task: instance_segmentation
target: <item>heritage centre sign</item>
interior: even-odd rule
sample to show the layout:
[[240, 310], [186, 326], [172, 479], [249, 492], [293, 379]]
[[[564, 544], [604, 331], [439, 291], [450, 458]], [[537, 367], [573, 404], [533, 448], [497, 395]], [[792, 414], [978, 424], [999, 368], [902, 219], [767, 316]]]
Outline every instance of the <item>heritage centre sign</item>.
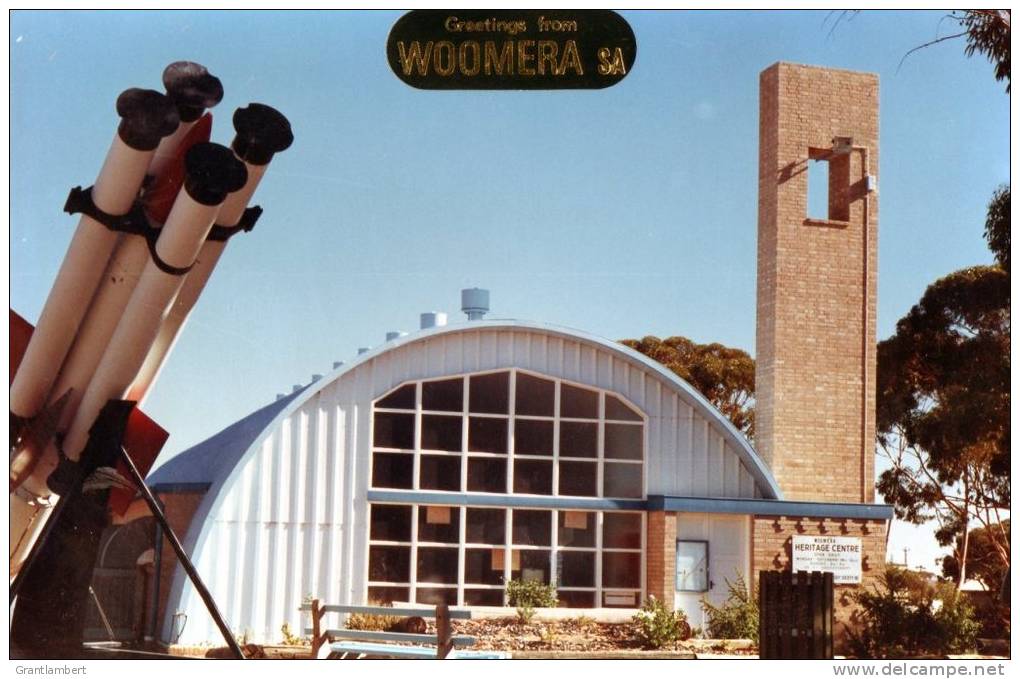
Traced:
[[861, 583], [862, 563], [862, 547], [861, 538], [794, 535], [792, 539], [792, 571], [810, 571], [833, 572], [833, 584], [857, 584]]
[[548, 89], [600, 89], [616, 84], [631, 71], [636, 57], [636, 42], [631, 26], [620, 16], [611, 10], [415, 10], [406, 14], [394, 24], [387, 41], [387, 59], [396, 76], [411, 87], [434, 90], [479, 89], [539, 90]]

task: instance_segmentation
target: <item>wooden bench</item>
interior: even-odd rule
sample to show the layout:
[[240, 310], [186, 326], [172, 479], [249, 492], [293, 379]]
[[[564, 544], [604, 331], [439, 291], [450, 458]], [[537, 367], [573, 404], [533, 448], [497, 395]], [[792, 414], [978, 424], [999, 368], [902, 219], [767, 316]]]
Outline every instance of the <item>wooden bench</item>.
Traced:
[[[470, 646], [476, 642], [471, 636], [453, 636], [451, 623], [452, 619], [471, 619], [471, 612], [466, 610], [451, 610], [445, 603], [432, 608], [417, 607], [399, 608], [379, 606], [324, 605], [314, 598], [310, 604], [303, 604], [299, 610], [311, 612], [312, 627], [304, 630], [304, 634], [310, 634], [312, 638], [312, 655], [319, 658], [371, 656], [412, 659], [480, 658], [504, 657], [500, 654], [479, 653], [467, 654], [456, 653], [454, 648]], [[421, 634], [391, 631], [357, 630], [344, 627], [323, 629], [322, 620], [326, 613], [373, 615], [396, 617], [411, 617], [434, 618], [436, 622], [436, 634]], [[400, 644], [417, 644], [413, 646]]]

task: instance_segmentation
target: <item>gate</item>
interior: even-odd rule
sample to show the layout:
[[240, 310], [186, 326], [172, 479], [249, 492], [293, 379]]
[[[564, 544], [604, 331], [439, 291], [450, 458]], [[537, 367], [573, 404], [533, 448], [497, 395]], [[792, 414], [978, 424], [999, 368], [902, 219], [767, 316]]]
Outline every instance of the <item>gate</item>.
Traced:
[[833, 659], [833, 573], [816, 572], [760, 571], [759, 576], [759, 658], [764, 659]]

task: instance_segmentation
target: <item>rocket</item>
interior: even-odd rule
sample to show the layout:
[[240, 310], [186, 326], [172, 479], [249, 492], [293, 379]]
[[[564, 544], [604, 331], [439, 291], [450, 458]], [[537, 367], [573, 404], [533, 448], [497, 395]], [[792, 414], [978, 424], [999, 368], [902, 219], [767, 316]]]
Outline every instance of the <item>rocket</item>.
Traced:
[[151, 386], [190, 310], [198, 299], [231, 235], [242, 230], [250, 230], [261, 209], [247, 207], [273, 155], [289, 147], [293, 139], [287, 119], [275, 109], [256, 103], [235, 112], [234, 121], [237, 134], [230, 148], [209, 142], [211, 118], [204, 112], [224, 95], [219, 81], [198, 64], [177, 61], [163, 72], [166, 95], [149, 90], [127, 90], [118, 101], [121, 126], [94, 187], [88, 192], [73, 191], [65, 210], [85, 213], [11, 384], [11, 577], [20, 569], [55, 502], [59, 467], [76, 463], [84, 449], [94, 421], [110, 399], [140, 400]]

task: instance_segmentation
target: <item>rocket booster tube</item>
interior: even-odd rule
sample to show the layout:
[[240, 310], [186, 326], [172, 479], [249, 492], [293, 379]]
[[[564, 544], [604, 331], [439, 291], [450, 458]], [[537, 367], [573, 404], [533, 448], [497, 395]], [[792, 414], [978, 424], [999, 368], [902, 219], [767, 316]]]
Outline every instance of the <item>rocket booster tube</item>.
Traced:
[[[228, 195], [220, 209], [217, 219], [217, 227], [234, 228], [239, 224], [274, 154], [289, 148], [293, 140], [289, 121], [277, 109], [261, 104], [251, 103], [248, 107], [235, 111], [234, 122], [237, 135], [232, 144], [235, 154], [245, 163], [248, 178], [243, 188]], [[159, 334], [128, 393], [128, 399], [142, 402], [170, 353], [180, 331], [202, 292], [227, 245], [227, 240], [208, 239], [202, 247], [196, 263], [188, 275], [169, 312], [161, 325]], [[257, 160], [264, 160], [263, 164], [253, 163], [252, 156]]]
[[247, 107], [236, 110], [233, 119], [236, 135], [231, 146], [240, 159], [253, 165], [267, 165], [275, 154], [288, 148], [294, 140], [289, 122], [283, 115], [271, 107], [256, 103], [251, 103]]
[[[241, 188], [247, 180], [246, 168], [227, 147], [211, 143], [198, 143], [187, 152], [185, 184], [155, 245], [154, 258], [148, 263], [114, 332], [65, 436], [63, 447], [66, 455], [73, 460], [78, 460], [87, 439], [89, 429], [108, 399], [121, 399], [130, 387], [157, 337], [162, 320], [182, 285], [184, 278], [176, 272], [187, 271], [194, 261], [227, 194]], [[43, 472], [56, 462], [56, 450], [50, 446], [38, 471]]]
[[196, 122], [203, 114], [205, 109], [213, 107], [221, 101], [224, 93], [220, 80], [209, 73], [205, 67], [194, 62], [178, 61], [167, 66], [163, 73], [163, 81], [167, 94], [176, 106], [182, 123]]
[[[56, 375], [76, 334], [89, 303], [119, 236], [89, 216], [82, 217], [43, 309], [10, 391], [10, 412], [24, 419], [35, 416], [44, 405]], [[122, 118], [115, 137], [92, 190], [93, 201], [100, 210], [113, 215], [122, 215], [128, 212], [138, 192], [155, 149], [161, 137], [170, 134], [177, 127], [179, 116], [171, 100], [163, 94], [150, 90], [128, 89], [117, 100], [116, 110]]]

